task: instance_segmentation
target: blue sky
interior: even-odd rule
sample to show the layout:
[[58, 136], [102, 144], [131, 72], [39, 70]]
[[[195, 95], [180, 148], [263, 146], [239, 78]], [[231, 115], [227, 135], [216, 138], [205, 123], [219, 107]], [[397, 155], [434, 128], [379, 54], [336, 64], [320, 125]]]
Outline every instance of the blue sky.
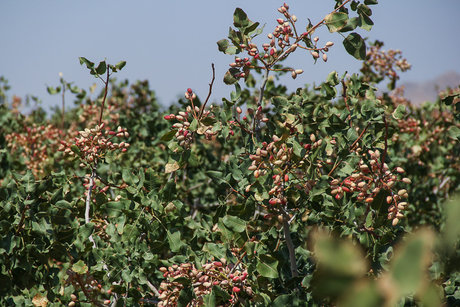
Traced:
[[[227, 36], [234, 9], [240, 7], [245, 10], [251, 20], [266, 24], [264, 33], [257, 42], [266, 42], [266, 34], [272, 31], [279, 16], [277, 9], [284, 2], [271, 0], [229, 1], [178, 1], [154, 1], [86, 0], [72, 1], [56, 0], [24, 1], [2, 0], [0, 4], [0, 74], [8, 79], [12, 88], [10, 95], [24, 96], [30, 94], [40, 97], [45, 106], [60, 104], [59, 98], [48, 96], [45, 85], [58, 85], [60, 71], [67, 81], [73, 81], [81, 87], [87, 88], [96, 81], [99, 88], [103, 85], [87, 73], [86, 68], [79, 65], [78, 56], [84, 56], [95, 62], [106, 59], [112, 64], [125, 59], [128, 65], [118, 74], [118, 79], [148, 79], [163, 105], [169, 105], [190, 86], [201, 96], [206, 96], [211, 75], [211, 63], [215, 63], [217, 76], [212, 99], [220, 102], [222, 97], [228, 95], [232, 88], [223, 84], [222, 78], [233, 58], [218, 51], [216, 41]], [[372, 40], [378, 39], [385, 42], [385, 49], [401, 49], [413, 68], [402, 76], [402, 81], [427, 81], [449, 70], [460, 72], [460, 47], [458, 17], [460, 10], [460, 0], [433, 1], [425, 0], [386, 0], [372, 7], [375, 26], [370, 32], [359, 30], [360, 34]], [[294, 81], [287, 76], [282, 80], [291, 90], [312, 82], [321, 83], [331, 70], [354, 72], [359, 70], [360, 62], [347, 54], [342, 45], [340, 35], [323, 29], [317, 32], [321, 42], [332, 41], [336, 43], [329, 53], [328, 63], [319, 62], [314, 65], [310, 56], [300, 51], [286, 63], [306, 71]], [[331, 11], [335, 2], [331, 0], [298, 0], [289, 2], [291, 12], [298, 17], [297, 27], [304, 28], [308, 17], [315, 24]]]

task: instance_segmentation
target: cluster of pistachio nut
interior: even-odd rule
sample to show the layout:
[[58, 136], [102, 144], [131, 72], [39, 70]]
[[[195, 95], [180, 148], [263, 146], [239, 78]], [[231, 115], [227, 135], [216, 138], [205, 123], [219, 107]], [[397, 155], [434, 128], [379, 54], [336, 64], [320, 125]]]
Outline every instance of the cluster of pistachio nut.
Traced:
[[252, 289], [248, 286], [246, 281], [248, 274], [246, 270], [235, 269], [232, 265], [227, 265], [225, 258], [218, 261], [213, 261], [205, 264], [199, 269], [192, 263], [183, 263], [179, 265], [173, 265], [167, 268], [163, 266], [159, 269], [167, 279], [160, 284], [159, 291], [160, 294], [158, 306], [177, 306], [179, 295], [184, 286], [180, 281], [184, 278], [189, 280], [195, 294], [195, 298], [191, 301], [189, 306], [201, 306], [203, 303], [203, 297], [211, 292], [213, 286], [219, 286], [221, 289], [229, 294], [231, 298], [228, 303], [229, 306], [237, 303], [239, 294], [243, 291], [248, 295], [252, 295]]
[[403, 72], [408, 70], [411, 68], [411, 64], [408, 63], [406, 59], [402, 57], [402, 52], [399, 50], [387, 50], [389, 51], [382, 50], [383, 43], [379, 42], [369, 48], [367, 52], [366, 58], [366, 62], [368, 66], [374, 69], [375, 73], [382, 77], [388, 77], [393, 80], [398, 80], [399, 76], [396, 70], [399, 70]]
[[173, 129], [176, 129], [175, 137], [178, 142], [179, 146], [180, 146], [186, 149], [190, 148], [193, 142], [194, 132], [190, 130], [191, 121], [195, 120], [199, 122], [199, 126], [196, 131], [199, 134], [204, 134], [206, 139], [210, 140], [217, 132], [212, 131], [212, 126], [206, 126], [202, 124], [203, 119], [211, 116], [213, 107], [212, 104], [209, 110], [202, 110], [197, 106], [195, 106], [193, 102], [196, 98], [196, 95], [190, 87], [185, 93], [185, 98], [190, 101], [191, 105], [187, 106], [185, 111], [180, 111], [176, 114], [165, 115], [163, 119], [170, 121], [176, 121], [172, 126]]
[[[101, 284], [95, 279], [93, 275], [88, 272], [84, 274], [79, 274], [68, 268], [67, 273], [68, 277], [67, 278], [66, 283], [72, 285], [74, 289], [81, 289], [85, 295], [85, 301], [90, 301], [94, 304], [101, 304], [100, 297], [106, 296], [106, 297], [111, 295], [111, 291], [105, 291]], [[67, 306], [72, 307], [76, 306], [80, 301], [76, 294], [73, 293], [70, 295], [71, 299]], [[111, 302], [108, 298], [103, 301], [103, 305], [109, 305]]]
[[10, 134], [5, 135], [5, 139], [8, 147], [10, 147], [12, 152], [19, 152], [24, 159], [27, 166], [36, 176], [43, 175], [46, 163], [49, 159], [49, 154], [54, 152], [58, 146], [58, 140], [62, 139], [65, 135], [61, 130], [49, 124], [39, 126], [34, 124], [30, 127], [26, 127], [24, 132], [18, 133], [14, 132]]
[[400, 133], [412, 133], [418, 135], [421, 131], [420, 120], [414, 119], [416, 118], [409, 117], [409, 118], [402, 120], [398, 120], [398, 125]]
[[[364, 159], [360, 159], [358, 170], [346, 178], [342, 182], [338, 179], [334, 179], [330, 182], [331, 190], [331, 194], [337, 199], [341, 199], [345, 193], [357, 193], [356, 197], [357, 201], [362, 201], [368, 204], [372, 203], [381, 190], [387, 190], [390, 194], [387, 199], [389, 205], [388, 212], [389, 210], [388, 219], [392, 220], [394, 227], [404, 215], [402, 212], [407, 206], [407, 202], [401, 200], [408, 198], [408, 192], [404, 189], [395, 191], [395, 185], [398, 181], [409, 185], [412, 181], [408, 178], [397, 178], [406, 171], [400, 167], [396, 167], [391, 171], [386, 163], [381, 164], [381, 154], [379, 150], [368, 150], [369, 159], [367, 164]], [[368, 156], [364, 152], [363, 158]]]
[[[126, 129], [124, 129], [119, 126], [115, 132], [108, 129], [104, 129], [105, 125], [103, 123], [91, 129], [86, 128], [85, 130], [79, 131], [79, 135], [75, 138], [73, 144], [66, 141], [61, 141], [61, 144], [58, 150], [72, 156], [79, 155], [81, 162], [81, 166], [94, 166], [107, 152], [112, 151], [119, 150], [124, 153], [130, 145], [123, 141], [119, 143], [113, 142], [115, 137], [123, 137], [127, 138], [129, 134]], [[75, 150], [72, 146], [75, 146], [79, 149]]]

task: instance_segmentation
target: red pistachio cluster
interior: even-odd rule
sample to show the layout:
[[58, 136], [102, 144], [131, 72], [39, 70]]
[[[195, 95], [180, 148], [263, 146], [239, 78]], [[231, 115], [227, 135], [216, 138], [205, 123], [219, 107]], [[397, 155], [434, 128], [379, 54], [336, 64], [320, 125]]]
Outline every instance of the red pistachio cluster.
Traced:
[[[102, 286], [89, 272], [82, 274], [77, 273], [70, 269], [68, 269], [67, 272], [68, 277], [65, 283], [72, 285], [74, 289], [81, 289], [85, 295], [86, 299], [95, 305], [101, 305], [101, 301], [99, 301], [100, 294], [104, 295], [105, 294], [110, 295], [111, 291], [105, 291]], [[71, 300], [67, 306], [71, 307], [75, 306], [79, 303], [79, 299], [76, 294], [71, 294]], [[107, 299], [103, 301], [103, 305], [108, 305], [112, 302]]]
[[[270, 171], [273, 181], [273, 185], [268, 193], [270, 198], [267, 206], [262, 205], [270, 211], [264, 216], [269, 219], [273, 213], [279, 214], [286, 210], [287, 200], [285, 192], [289, 187], [291, 178], [295, 178], [295, 188], [304, 190], [307, 194], [312, 188], [314, 183], [305, 178], [305, 172], [301, 170], [305, 163], [305, 159], [309, 157], [309, 151], [322, 145], [322, 139], [317, 140], [315, 135], [311, 134], [310, 139], [311, 143], [301, 144], [306, 151], [304, 157], [299, 161], [293, 163], [293, 148], [284, 143], [278, 136], [274, 135], [271, 143], [263, 142], [261, 147], [256, 149], [255, 153], [249, 155], [249, 158], [252, 162], [248, 169], [252, 171], [255, 178], [267, 175]], [[245, 192], [249, 193], [253, 184], [251, 184], [245, 187]]]
[[[397, 182], [401, 182], [409, 185], [412, 181], [408, 178], [399, 179], [398, 177], [405, 172], [401, 167], [397, 167], [390, 171], [386, 163], [381, 164], [381, 154], [379, 150], [369, 150], [368, 154], [370, 158], [367, 163], [361, 158], [358, 170], [350, 176], [341, 181], [337, 179], [333, 179], [330, 183], [331, 187], [331, 194], [337, 199], [341, 199], [345, 193], [357, 193], [356, 198], [358, 201], [362, 201], [368, 204], [372, 203], [379, 192], [386, 189], [390, 194], [387, 198], [387, 203], [390, 205], [388, 209], [388, 219], [392, 219], [392, 224], [395, 226], [403, 216], [403, 211], [407, 206], [407, 202], [402, 201], [408, 197], [408, 192], [404, 189], [394, 191]], [[362, 158], [366, 157], [365, 153]]]
[[210, 293], [213, 286], [218, 286], [224, 291], [230, 294], [231, 298], [225, 306], [229, 306], [238, 302], [240, 293], [243, 292], [248, 295], [252, 295], [252, 289], [248, 286], [246, 281], [248, 274], [246, 270], [235, 269], [232, 264], [226, 265], [226, 260], [222, 259], [219, 261], [215, 261], [204, 264], [201, 269], [197, 269], [193, 263], [185, 263], [178, 265], [173, 265], [167, 268], [163, 266], [159, 269], [167, 279], [160, 284], [159, 294], [160, 293], [158, 306], [177, 306], [180, 291], [184, 288], [182, 279], [184, 278], [189, 280], [195, 294], [196, 298], [191, 301], [188, 306], [202, 306], [203, 302], [203, 296]]
[[266, 175], [268, 171], [274, 168], [278, 168], [282, 170], [284, 165], [289, 162], [292, 152], [292, 148], [289, 148], [285, 143], [279, 144], [276, 143], [280, 140], [278, 136], [274, 135], [272, 139], [273, 141], [269, 143], [263, 142], [261, 148], [257, 148], [256, 152], [248, 156], [252, 161], [251, 166], [247, 169], [252, 170], [255, 178]]
[[177, 130], [175, 136], [180, 146], [188, 150], [193, 142], [194, 132], [190, 130], [191, 122], [195, 119], [198, 123], [196, 133], [205, 135], [206, 139], [213, 139], [211, 138], [218, 133], [212, 131], [212, 126], [210, 126], [203, 124], [203, 120], [208, 117], [212, 116], [211, 112], [213, 107], [211, 106], [210, 110], [205, 110], [194, 105], [194, 101], [196, 98], [196, 94], [189, 87], [185, 93], [185, 98], [190, 101], [190, 105], [186, 107], [186, 111], [180, 111], [176, 114], [165, 115], [163, 119], [170, 121], [175, 121], [172, 128]]
[[[239, 128], [248, 133], [252, 133], [251, 129], [252, 131], [251, 122], [255, 119], [265, 123], [270, 120], [266, 117], [265, 118], [261, 105], [255, 110], [252, 108], [248, 108], [246, 114], [242, 116], [243, 111], [240, 107], [236, 107], [236, 115], [233, 120], [228, 121], [229, 127], [235, 127]], [[230, 135], [234, 135], [233, 130], [230, 130]]]
[[[298, 34], [295, 25], [297, 21], [297, 17], [289, 12], [289, 5], [285, 3], [278, 8], [278, 12], [282, 14], [284, 18], [280, 18], [276, 19], [277, 25], [273, 31], [267, 35], [269, 42], [263, 44], [261, 49], [250, 40], [245, 44], [241, 44], [239, 47], [247, 52], [254, 62], [260, 61], [264, 66], [271, 65], [292, 53], [298, 48], [304, 49], [309, 51], [315, 60], [319, 58], [321, 53], [322, 60], [326, 62], [328, 60], [327, 53], [334, 43], [329, 41], [322, 47], [317, 46], [319, 39], [318, 37], [310, 38], [311, 33], [305, 32]], [[230, 64], [230, 67], [240, 69], [240, 72], [231, 74], [237, 78], [243, 78], [248, 75], [250, 68], [253, 68], [250, 58], [242, 58], [236, 57], [234, 62]], [[286, 71], [291, 71], [291, 76], [295, 79], [298, 75], [303, 73], [303, 69], [292, 69], [290, 68]], [[305, 39], [309, 39], [312, 44], [308, 46], [299, 45]]]
[[[100, 112], [100, 106], [96, 103], [86, 103], [80, 105], [79, 115], [79, 124], [84, 123], [84, 126], [89, 127], [95, 126], [99, 124], [98, 120]], [[121, 106], [117, 102], [117, 101], [114, 97], [108, 98], [104, 110], [104, 115], [102, 121], [105, 125], [109, 125], [116, 124], [119, 120], [119, 115], [121, 110]], [[72, 122], [71, 125], [71, 130], [76, 131], [78, 130], [77, 126], [78, 122]]]
[[418, 135], [421, 131], [420, 120], [414, 119], [416, 118], [409, 117], [409, 118], [402, 120], [398, 120], [398, 125], [400, 133], [407, 133], [414, 134]]
[[26, 127], [24, 132], [20, 133], [12, 133], [5, 136], [8, 148], [9, 146], [12, 152], [17, 152], [18, 150], [24, 159], [27, 166], [36, 176], [44, 174], [44, 170], [47, 165], [49, 154], [54, 152], [58, 146], [57, 140], [64, 138], [64, 133], [59, 129], [51, 125], [43, 125], [39, 126], [34, 124], [30, 127]]
[[246, 74], [245, 70], [247, 70], [247, 68], [251, 66], [251, 62], [249, 58], [246, 57], [242, 59], [238, 57], [236, 57], [234, 62], [230, 64], [229, 63], [230, 67], [235, 68], [243, 68], [243, 71], [234, 75], [235, 77], [239, 78], [243, 78], [247, 75]]
[[399, 76], [396, 70], [400, 70], [402, 72], [409, 70], [411, 68], [411, 64], [408, 63], [406, 59], [402, 57], [402, 52], [399, 50], [387, 50], [389, 51], [382, 50], [383, 44], [382, 42], [376, 42], [376, 44], [370, 47], [367, 52], [365, 65], [362, 70], [365, 74], [369, 70], [370, 70], [381, 78], [387, 77], [394, 81], [398, 80]]
[[191, 107], [187, 105], [186, 111], [180, 111], [176, 114], [165, 115], [164, 118], [169, 121], [177, 121], [173, 124], [172, 128], [177, 129], [175, 136], [180, 146], [186, 148], [190, 148], [193, 141], [193, 132], [189, 130], [191, 118], [190, 119]]
[[91, 129], [86, 128], [85, 130], [79, 131], [79, 135], [75, 138], [73, 143], [62, 141], [58, 150], [72, 156], [78, 155], [82, 163], [81, 166], [89, 166], [94, 167], [100, 159], [109, 151], [121, 150], [121, 152], [125, 152], [130, 145], [123, 141], [119, 143], [114, 142], [115, 137], [128, 137], [129, 133], [124, 129], [119, 126], [116, 131], [113, 131], [108, 129], [104, 129], [105, 125], [103, 123]]

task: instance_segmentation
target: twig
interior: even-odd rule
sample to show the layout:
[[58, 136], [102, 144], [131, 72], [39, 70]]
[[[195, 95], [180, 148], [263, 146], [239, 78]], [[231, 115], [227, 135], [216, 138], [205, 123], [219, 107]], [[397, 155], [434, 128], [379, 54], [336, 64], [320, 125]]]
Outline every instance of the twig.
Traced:
[[385, 114], [383, 114], [383, 119], [385, 126], [385, 132], [384, 147], [384, 151], [382, 155], [381, 160], [380, 171], [382, 175], [383, 173], [383, 169], [387, 153], [387, 148], [388, 130], [388, 125], [387, 123]]
[[147, 281], [147, 285], [152, 292], [154, 293], [157, 298], [158, 296], [159, 298], [160, 294], [156, 288], [154, 286], [148, 279]]
[[350, 108], [348, 104], [348, 97], [346, 91], [347, 91], [347, 87], [344, 80], [341, 81], [343, 89], [342, 96], [346, 107], [349, 113], [348, 118], [350, 126], [351, 129], [352, 127], [351, 112]]
[[[100, 180], [103, 184], [112, 188], [125, 189], [125, 187], [123, 186], [118, 186], [114, 184], [111, 184], [106, 181], [98, 175], [95, 177]], [[124, 182], [123, 185], [126, 185]], [[113, 193], [113, 191], [111, 190], [112, 192], [110, 193]]]
[[[230, 271], [228, 275], [232, 274], [236, 269], [239, 264], [240, 264], [242, 260], [247, 254], [247, 253], [248, 252], [244, 251]], [[245, 243], [246, 245], [246, 242]]]
[[101, 110], [100, 115], [99, 122], [99, 126], [102, 122], [103, 112], [105, 104], [105, 101], [107, 96], [109, 80], [109, 65], [107, 65], [107, 74], [106, 81], [104, 81], [105, 85], [104, 97], [103, 97]]
[[333, 167], [328, 174], [328, 176], [329, 178], [332, 174], [341, 163], [342, 161], [342, 159], [338, 159]]
[[256, 136], [257, 141], [260, 141], [261, 136], [260, 135], [260, 121], [258, 117], [258, 113], [259, 109], [262, 105], [262, 103], [264, 92], [265, 87], [268, 80], [269, 74], [269, 66], [265, 66], [265, 72], [263, 81], [260, 87], [260, 89], [259, 98], [257, 104], [257, 108], [254, 115], [253, 122], [253, 129], [254, 133]]
[[[16, 235], [18, 235], [20, 231], [21, 231], [25, 220], [25, 216], [26, 212], [30, 207], [29, 205], [25, 205], [21, 213], [21, 218], [16, 231]], [[27, 200], [29, 199], [30, 195], [28, 195], [26, 199]]]
[[92, 303], [93, 304], [97, 306], [105, 306], [93, 298], [89, 292], [86, 288], [85, 285], [82, 280], [80, 274], [76, 273], [76, 279], [78, 283], [85, 295]]
[[[91, 196], [94, 185], [94, 180], [97, 175], [96, 172], [95, 168], [92, 169], [92, 173], [91, 175], [88, 189], [87, 194], [86, 200], [85, 215], [85, 224], [91, 223], [90, 222], [90, 210]], [[93, 248], [95, 248], [97, 247], [95, 242], [91, 234], [89, 237], [89, 239], [92, 243], [93, 244]]]
[[211, 64], [212, 70], [212, 79], [210, 84], [209, 85], [209, 91], [207, 97], [205, 101], [201, 107], [199, 115], [199, 117], [200, 119], [202, 115], [206, 105], [210, 97], [212, 92], [212, 88], [215, 78], [215, 70], [214, 63]]
[[291, 276], [293, 278], [298, 276], [298, 270], [296, 262], [295, 251], [294, 245], [292, 240], [290, 231], [289, 226], [289, 217], [284, 208], [280, 208], [283, 216], [283, 230], [286, 243], [289, 253]]
[[64, 129], [65, 121], [65, 92], [66, 84], [64, 83], [62, 83], [62, 89], [63, 87], [62, 96], [62, 109], [61, 124], [61, 128]]
[[369, 125], [369, 122], [359, 136], [350, 147], [350, 150], [353, 150], [356, 145], [363, 136], [367, 129]]

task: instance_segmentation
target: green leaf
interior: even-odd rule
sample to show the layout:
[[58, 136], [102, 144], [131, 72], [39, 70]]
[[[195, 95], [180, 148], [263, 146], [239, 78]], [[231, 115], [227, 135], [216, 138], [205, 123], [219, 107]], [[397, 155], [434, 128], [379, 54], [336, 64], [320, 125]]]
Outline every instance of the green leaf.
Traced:
[[343, 26], [339, 32], [347, 32], [355, 30], [360, 24], [360, 17], [355, 17], [348, 19], [346, 24], [344, 27]]
[[332, 272], [336, 275], [345, 275], [359, 277], [363, 276], [366, 272], [367, 265], [365, 261], [364, 256], [360, 250], [349, 241], [344, 241], [334, 238], [327, 234], [318, 232], [315, 236], [314, 254], [320, 268]]
[[218, 48], [218, 50], [224, 53], [225, 53], [227, 49], [229, 46], [229, 41], [226, 39], [222, 39], [217, 42]]
[[341, 12], [332, 12], [334, 13], [328, 14], [325, 18], [325, 22], [328, 28], [331, 33], [339, 31], [347, 24], [348, 16], [348, 14]]
[[270, 306], [275, 307], [283, 307], [291, 305], [292, 301], [292, 299], [291, 295], [287, 294], [284, 294], [277, 297]]
[[460, 128], [459, 128], [456, 126], [452, 126], [448, 129], [448, 133], [449, 137], [453, 138], [454, 139], [460, 139]]
[[244, 34], [247, 35], [254, 34], [255, 32], [257, 36], [258, 33], [257, 28], [259, 25], [259, 23], [258, 22], [254, 22], [254, 23], [250, 21], [249, 24], [249, 26], [244, 30]]
[[[420, 304], [420, 306], [443, 306], [443, 302], [444, 300], [442, 296], [443, 290], [441, 287], [433, 283], [431, 283], [427, 288], [423, 289], [422, 293], [418, 294], [417, 296], [419, 300]], [[457, 294], [457, 301], [458, 299], [458, 292]]]
[[378, 4], [378, 0], [364, 0], [364, 4], [369, 5], [374, 5]]
[[87, 223], [81, 226], [80, 226], [79, 230], [79, 234], [85, 239], [89, 238], [92, 233], [93, 233], [94, 229], [94, 224], [92, 223]]
[[80, 274], [86, 274], [88, 272], [88, 268], [85, 263], [81, 260], [80, 260], [73, 264], [72, 269], [75, 273]]
[[126, 63], [126, 61], [122, 61], [118, 62], [115, 66], [115, 67], [117, 70], [121, 70], [125, 67]]
[[78, 146], [74, 145], [72, 145], [71, 148], [72, 152], [73, 152], [78, 155], [82, 154], [81, 153], [81, 152]]
[[231, 297], [228, 293], [223, 290], [218, 286], [213, 286], [212, 291], [214, 294], [216, 298], [216, 302], [219, 303], [224, 303], [229, 301]]
[[101, 75], [105, 73], [107, 69], [107, 65], [105, 61], [103, 61], [99, 63], [95, 70], [97, 74]]
[[79, 57], [79, 60], [81, 65], [85, 64], [87, 68], [91, 70], [92, 69], [94, 68], [94, 63], [90, 61], [84, 57]]
[[179, 294], [178, 302], [177, 306], [180, 307], [184, 307], [188, 306], [188, 305], [193, 298], [193, 292], [191, 287], [187, 287], [183, 289], [182, 289]]
[[344, 307], [357, 307], [380, 306], [384, 306], [384, 299], [377, 286], [375, 282], [371, 281], [368, 281], [356, 284], [351, 290], [346, 292], [344, 296], [338, 301], [340, 302], [339, 306]]
[[47, 87], [47, 91], [50, 95], [54, 95], [60, 92], [61, 88], [60, 86], [56, 87], [56, 88], [49, 86]]
[[178, 231], [171, 233], [168, 229], [167, 233], [167, 237], [170, 248], [172, 252], [177, 252], [186, 244], [182, 241], [181, 240], [181, 233]]
[[226, 256], [226, 249], [224, 245], [220, 244], [212, 243], [208, 242], [204, 244], [203, 249], [204, 252], [207, 252], [213, 256], [218, 259], [222, 258]]
[[278, 267], [278, 260], [273, 257], [272, 256], [263, 254], [259, 258], [256, 267], [258, 273], [264, 277], [271, 278], [277, 278], [278, 276], [277, 265]]
[[215, 307], [216, 305], [216, 300], [215, 293], [211, 291], [212, 292], [204, 296], [203, 297], [203, 302], [205, 307]]
[[275, 107], [279, 108], [283, 107], [289, 103], [288, 99], [286, 97], [282, 96], [276, 96], [272, 98], [272, 101]]
[[369, 31], [371, 30], [374, 23], [369, 16], [368, 16], [364, 14], [360, 14], [360, 27], [365, 30]]
[[456, 194], [458, 195], [453, 196], [450, 200], [445, 203], [446, 216], [446, 220], [443, 239], [445, 239], [448, 248], [453, 252], [456, 250], [455, 248], [458, 243], [460, 239], [460, 223], [458, 222], [460, 219], [460, 194]]
[[414, 234], [395, 251], [395, 255], [391, 265], [390, 275], [400, 296], [404, 296], [414, 294], [423, 287], [424, 281], [428, 281], [428, 276], [426, 275], [426, 271], [431, 260], [431, 247], [434, 241], [434, 236], [432, 232], [424, 229]]
[[172, 130], [171, 130], [164, 134], [160, 139], [162, 141], [168, 142], [168, 141], [172, 140], [177, 132], [177, 131], [178, 130], [174, 129]]
[[392, 115], [394, 119], [399, 120], [403, 119], [406, 112], [406, 107], [404, 105], [400, 104], [401, 105], [398, 105], [396, 109], [393, 111]]
[[233, 55], [239, 53], [239, 48], [235, 46], [230, 46], [226, 49], [225, 53], [229, 55]]
[[116, 217], [120, 215], [125, 207], [125, 201], [121, 201], [115, 202], [117, 201], [111, 201], [113, 202], [109, 202], [103, 205], [103, 209], [106, 214], [110, 217]]
[[234, 231], [237, 232], [241, 233], [241, 232], [245, 231], [246, 227], [246, 222], [243, 220], [235, 216], [230, 216], [228, 215], [223, 218], [223, 222], [225, 226]]
[[214, 124], [215, 122], [216, 124], [216, 119], [213, 117], [208, 117], [210, 116], [206, 117], [202, 120], [201, 121], [202, 124], [206, 126], [210, 126]]
[[240, 72], [239, 71], [239, 70], [235, 68], [230, 68], [225, 74], [223, 80], [225, 84], [230, 85], [235, 83], [238, 82], [238, 78], [235, 77], [235, 74]]
[[360, 35], [355, 32], [351, 33], [344, 39], [343, 44], [347, 52], [354, 57], [359, 60], [364, 60], [366, 56], [366, 45], [364, 40], [362, 39]]
[[358, 14], [363, 15], [370, 16], [372, 15], [372, 11], [368, 6], [364, 4], [360, 4], [358, 7]]
[[336, 71], [332, 71], [327, 77], [326, 82], [334, 86], [339, 84], [340, 82], [338, 78], [338, 73]]
[[246, 27], [249, 25], [250, 21], [248, 18], [246, 13], [240, 8], [236, 8], [233, 15], [234, 23], [233, 21], [234, 26], [241, 29]]

